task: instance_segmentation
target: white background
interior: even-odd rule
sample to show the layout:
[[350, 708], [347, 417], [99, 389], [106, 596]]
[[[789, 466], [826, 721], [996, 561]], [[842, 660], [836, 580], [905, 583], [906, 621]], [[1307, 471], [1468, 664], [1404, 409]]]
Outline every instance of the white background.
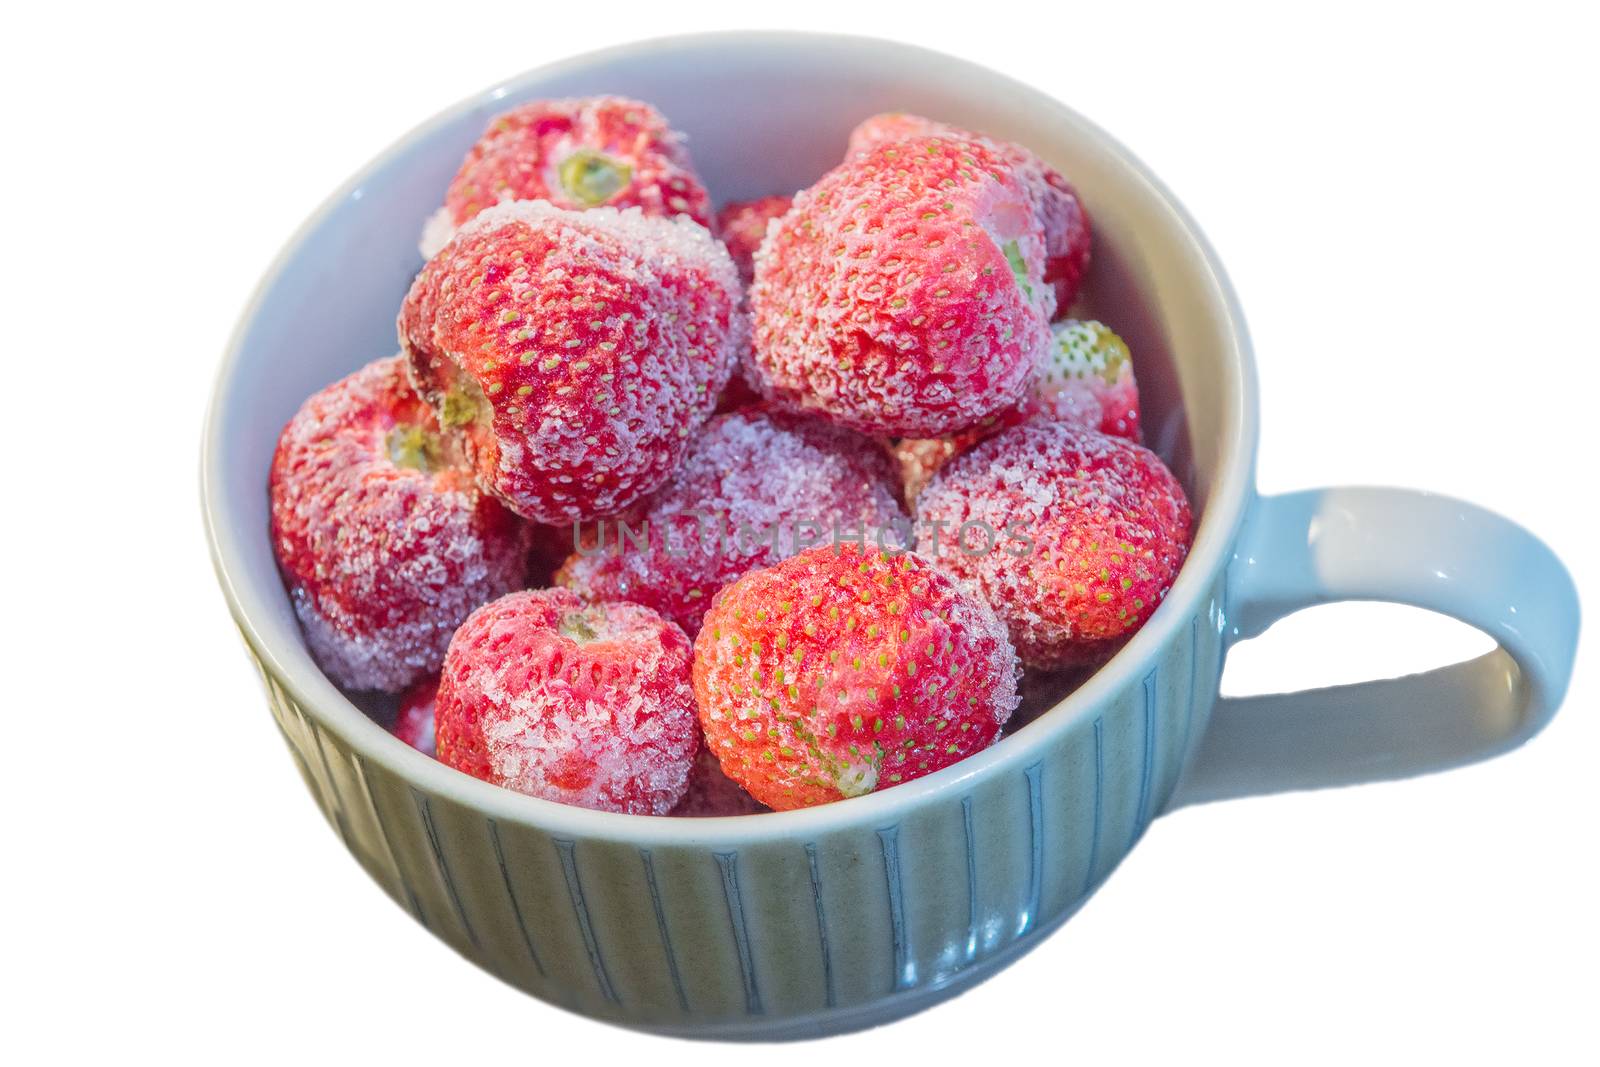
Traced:
[[[522, 68], [622, 39], [685, 30], [764, 25], [897, 36], [973, 58], [1047, 89], [1112, 131], [1166, 179], [1208, 232], [1236, 281], [1261, 359], [1263, 491], [1342, 482], [1429, 486], [1509, 513], [1549, 539], [1598, 606], [1595, 516], [1597, 204], [1595, 29], [1526, 2], [1495, 15], [1343, 5], [1323, 15], [1201, 4], [887, 5], [807, 3], [787, 13], [730, 4], [498, 3], [340, 6], [327, 3], [68, 10], [35, 4], [6, 15], [3, 84], [5, 481], [5, 789], [4, 969], [7, 1060], [155, 1054], [186, 1062], [230, 1056], [406, 1063], [561, 1063], [573, 1055], [677, 1063], [1000, 1060], [1098, 1062], [1597, 1062], [1596, 679], [1583, 655], [1564, 711], [1534, 743], [1500, 761], [1418, 781], [1193, 808], [1161, 820], [1103, 891], [1056, 936], [988, 984], [913, 1020], [823, 1046], [715, 1047], [640, 1036], [570, 1016], [517, 994], [457, 958], [380, 895], [322, 823], [273, 727], [209, 573], [197, 510], [196, 457], [203, 403], [232, 321], [281, 241], [348, 174], [423, 117]], [[1482, 650], [1487, 639], [1421, 613], [1349, 605], [1299, 617], [1234, 653], [1224, 688], [1256, 692], [1419, 669]]]

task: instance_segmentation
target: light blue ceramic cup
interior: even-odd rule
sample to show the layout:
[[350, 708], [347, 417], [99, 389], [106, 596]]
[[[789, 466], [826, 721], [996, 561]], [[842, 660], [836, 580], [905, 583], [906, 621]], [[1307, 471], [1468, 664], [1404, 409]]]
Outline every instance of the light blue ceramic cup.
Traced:
[[[405, 137], [324, 204], [273, 264], [232, 340], [220, 373], [202, 447], [204, 513], [217, 572], [300, 772], [349, 850], [394, 900], [470, 960], [529, 993], [584, 1014], [633, 1026], [707, 1038], [810, 1036], [882, 1022], [925, 1007], [1003, 967], [1074, 913], [1162, 811], [1192, 800], [1422, 773], [1493, 755], [1532, 736], [1559, 705], [1570, 673], [1579, 617], [1573, 584], [1548, 549], [1519, 527], [1469, 505], [1417, 492], [1347, 488], [1260, 499], [1252, 487], [1257, 418], [1254, 370], [1241, 314], [1218, 261], [1180, 205], [1122, 146], [1055, 100], [997, 73], [917, 48], [851, 37], [731, 34], [652, 41], [580, 57], [529, 73], [451, 109]], [[309, 659], [271, 559], [265, 485], [275, 435], [308, 394], [395, 347], [395, 309], [419, 266], [415, 239], [466, 149], [494, 113], [528, 98], [604, 92], [650, 100], [690, 135], [695, 161], [719, 200], [794, 190], [838, 162], [851, 125], [882, 109], [921, 112], [1029, 145], [1073, 179], [1096, 223], [1090, 309], [1122, 332], [1136, 356], [1150, 441], [1186, 482], [1200, 518], [1192, 554], [1164, 604], [1134, 641], [1060, 705], [986, 752], [937, 774], [880, 793], [811, 810], [709, 821], [635, 817], [564, 807], [498, 789], [444, 767], [393, 739], [332, 686]], [[1227, 645], [1306, 605], [1346, 599], [1390, 600], [1442, 611], [1489, 632], [1501, 647], [1478, 660], [1411, 678], [1270, 698], [1218, 700], [1217, 682]]]

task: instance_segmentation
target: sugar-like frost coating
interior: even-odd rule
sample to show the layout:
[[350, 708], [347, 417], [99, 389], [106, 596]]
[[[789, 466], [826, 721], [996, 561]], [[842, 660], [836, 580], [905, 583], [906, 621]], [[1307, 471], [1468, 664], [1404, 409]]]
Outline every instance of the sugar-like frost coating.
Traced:
[[1031, 386], [1016, 405], [959, 432], [938, 438], [905, 438], [893, 443], [892, 452], [900, 466], [904, 498], [913, 505], [922, 489], [944, 463], [995, 434], [1037, 418], [1074, 424], [1138, 442], [1142, 440], [1140, 400], [1133, 365], [1126, 343], [1113, 330], [1098, 321], [1069, 319], [1053, 323], [1050, 352], [1036, 373]]
[[586, 550], [569, 558], [557, 580], [589, 599], [627, 599], [649, 606], [695, 634], [717, 591], [749, 569], [774, 563], [807, 545], [831, 540], [837, 531], [863, 529], [870, 540], [886, 529], [888, 538], [905, 542], [910, 523], [897, 503], [895, 472], [889, 459], [873, 441], [849, 430], [801, 416], [755, 408], [715, 417], [696, 439], [672, 481], [637, 516], [588, 528]]
[[691, 643], [679, 628], [644, 607], [625, 603], [587, 605], [565, 589], [513, 592], [475, 612], [458, 630], [445, 659], [437, 700], [438, 759], [467, 773], [518, 792], [576, 806], [635, 814], [665, 815], [682, 799], [699, 742], [690, 677]]
[[1007, 142], [992, 142], [978, 134], [919, 116], [902, 113], [884, 113], [865, 120], [850, 133], [849, 152], [858, 152], [884, 142], [929, 135], [959, 137], [993, 144], [1016, 169], [1020, 179], [1030, 188], [1046, 244], [1045, 282], [1055, 290], [1057, 314], [1064, 315], [1077, 294], [1089, 265], [1091, 241], [1090, 221], [1075, 190], [1061, 174], [1025, 147]]
[[[1183, 488], [1154, 453], [1129, 441], [1065, 423], [1035, 421], [1002, 432], [943, 465], [917, 499], [918, 523], [958, 532], [966, 525], [1011, 533], [989, 551], [963, 551], [960, 542], [950, 537], [940, 547], [922, 546], [941, 569], [975, 584], [1005, 623], [1024, 664], [1049, 669], [1096, 663], [1115, 651], [1151, 616], [1168, 592], [1189, 550], [1192, 516]], [[987, 541], [972, 538], [972, 547], [987, 548]]]
[[817, 546], [770, 567], [748, 573], [720, 594], [696, 641], [694, 685], [707, 744], [727, 774], [763, 803], [780, 810], [826, 803], [894, 786], [948, 766], [992, 744], [1017, 705], [1018, 663], [1003, 626], [983, 600], [915, 554], [892, 555], [845, 546]]
[[858, 153], [796, 196], [790, 211], [774, 224], [757, 255], [750, 297], [754, 328], [753, 382], [763, 394], [789, 407], [813, 410], [865, 432], [926, 437], [963, 428], [1014, 403], [1049, 344], [1048, 324], [1056, 299], [1044, 280], [1045, 252], [1033, 194], [994, 145], [949, 137], [932, 136], [882, 143]]
[[467, 456], [480, 482], [520, 514], [539, 522], [558, 524], [621, 511], [655, 489], [671, 474], [693, 433], [710, 415], [748, 333], [736, 271], [724, 247], [690, 219], [666, 220], [606, 207], [571, 213], [541, 201], [520, 201], [491, 207], [470, 220], [416, 278], [401, 309], [398, 329], [414, 382]]
[[526, 525], [477, 487], [462, 461], [442, 435], [430, 409], [412, 392], [399, 356], [372, 363], [308, 399], [280, 435], [270, 474], [271, 531], [276, 558], [312, 655], [335, 683], [350, 689], [398, 691], [438, 669], [453, 630], [476, 606], [522, 584], [530, 535]]
[[420, 247], [425, 258], [431, 258], [448, 241], [455, 227], [495, 204], [517, 200], [544, 200], [571, 211], [603, 206], [621, 209], [633, 207], [648, 215], [667, 218], [683, 214], [708, 227], [712, 220], [709, 196], [691, 164], [683, 135], [670, 127], [665, 118], [647, 103], [618, 97], [600, 96], [532, 101], [497, 116], [468, 153], [447, 191], [445, 205], [425, 226]]
[[1092, 428], [1136, 442], [1142, 441], [1141, 412], [1137, 385], [1129, 349], [1121, 337], [1100, 321], [1068, 319], [1052, 325], [1052, 347], [1036, 378], [1035, 385], [1023, 406], [1053, 420]]

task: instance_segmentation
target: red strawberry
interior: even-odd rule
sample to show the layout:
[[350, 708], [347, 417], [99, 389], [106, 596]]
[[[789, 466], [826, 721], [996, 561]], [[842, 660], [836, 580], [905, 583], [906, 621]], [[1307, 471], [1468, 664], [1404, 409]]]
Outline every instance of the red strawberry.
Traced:
[[1053, 324], [1050, 354], [1035, 376], [1033, 386], [1014, 407], [955, 434], [935, 439], [905, 438], [895, 444], [892, 451], [901, 468], [905, 499], [913, 505], [923, 486], [945, 462], [998, 432], [1037, 418], [1072, 423], [1138, 442], [1142, 439], [1138, 390], [1127, 346], [1117, 334], [1098, 321], [1069, 319]]
[[435, 735], [437, 679], [429, 678], [417, 684], [404, 694], [391, 731], [398, 739], [429, 756], [435, 755], [436, 749]]
[[824, 545], [743, 577], [720, 594], [695, 643], [694, 686], [707, 743], [727, 774], [770, 808], [793, 809], [860, 795], [934, 772], [990, 745], [1017, 704], [1017, 658], [990, 608], [920, 557]]
[[1112, 653], [1144, 623], [1166, 595], [1187, 553], [1192, 515], [1182, 487], [1155, 454], [1132, 442], [1067, 424], [1035, 421], [1003, 432], [947, 463], [918, 497], [919, 529], [929, 530], [936, 521], [945, 533], [934, 556], [941, 569], [975, 583], [1005, 623], [1025, 665], [1051, 669], [1095, 662]]
[[858, 154], [797, 195], [792, 209], [774, 225], [758, 255], [750, 298], [755, 332], [752, 384], [786, 406], [815, 410], [845, 425], [873, 433], [930, 436], [963, 428], [1014, 403], [1047, 348], [1054, 293], [1044, 282], [1044, 244], [1030, 193], [1000, 151], [983, 143], [940, 136], [879, 144]]
[[1024, 408], [1050, 419], [1092, 428], [1136, 442], [1142, 441], [1139, 395], [1128, 348], [1122, 338], [1099, 321], [1071, 319], [1056, 323], [1052, 329], [1054, 344], [1041, 368], [1030, 396], [1025, 399]]
[[686, 220], [671, 221], [603, 208], [571, 213], [538, 201], [494, 206], [472, 219], [417, 277], [400, 311], [399, 331], [415, 382], [466, 453], [480, 483], [529, 519], [556, 524], [619, 512], [659, 486], [675, 468], [693, 432], [708, 417], [747, 337], [736, 273], [726, 251], [704, 229]]
[[691, 165], [682, 136], [651, 106], [634, 100], [605, 96], [530, 102], [496, 117], [468, 154], [447, 191], [445, 206], [425, 228], [421, 250], [428, 259], [449, 239], [452, 230], [486, 208], [505, 201], [542, 199], [562, 208], [580, 210], [603, 205], [620, 209], [637, 206], [645, 215], [669, 218], [682, 213], [709, 227], [712, 218], [709, 197]]
[[683, 795], [699, 742], [690, 677], [691, 644], [681, 630], [644, 607], [625, 603], [585, 605], [569, 591], [556, 589], [513, 593], [479, 609], [457, 631], [446, 656], [437, 697], [438, 759], [474, 776], [532, 796], [584, 807], [637, 814], [667, 814]]
[[377, 361], [309, 398], [280, 435], [270, 474], [271, 535], [280, 570], [314, 658], [335, 683], [351, 689], [397, 691], [437, 671], [454, 628], [478, 605], [522, 584], [530, 535], [524, 523], [477, 487], [458, 453], [442, 435], [430, 409], [412, 392], [399, 356]]
[[982, 139], [982, 135], [968, 132], [958, 132], [955, 128], [918, 115], [902, 112], [884, 112], [869, 117], [857, 125], [848, 136], [847, 155], [854, 154], [880, 143], [931, 135], [944, 135], [959, 136], [967, 140]]
[[791, 196], [774, 195], [747, 202], [732, 202], [724, 206], [717, 216], [717, 231], [730, 252], [744, 282], [748, 285], [753, 275], [753, 257], [765, 239], [770, 221], [781, 217], [788, 211], [793, 201]]
[[776, 562], [805, 546], [831, 540], [834, 529], [863, 525], [869, 539], [888, 526], [887, 545], [902, 545], [910, 525], [896, 501], [895, 472], [887, 457], [872, 442], [854, 432], [800, 416], [754, 408], [714, 418], [694, 443], [674, 478], [624, 530], [616, 521], [589, 528], [585, 552], [571, 556], [557, 580], [588, 599], [626, 599], [651, 607], [695, 635], [717, 591], [748, 570]]
[[[1025, 147], [1005, 142], [994, 142], [1032, 192], [1046, 243], [1045, 281], [1055, 289], [1057, 314], [1065, 316], [1089, 266], [1091, 239], [1089, 220], [1075, 191], [1062, 175]], [[859, 151], [883, 142], [930, 135], [980, 140], [983, 136], [918, 116], [899, 113], [885, 113], [865, 120], [850, 134], [850, 152]]]

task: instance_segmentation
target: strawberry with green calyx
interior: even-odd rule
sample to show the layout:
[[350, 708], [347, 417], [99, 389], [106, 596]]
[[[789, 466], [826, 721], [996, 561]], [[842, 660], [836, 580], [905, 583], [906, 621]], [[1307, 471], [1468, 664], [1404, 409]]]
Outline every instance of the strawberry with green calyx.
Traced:
[[497, 116], [468, 153], [446, 193], [445, 206], [427, 223], [422, 240], [423, 258], [430, 258], [447, 242], [454, 229], [493, 205], [514, 200], [544, 200], [564, 209], [579, 210], [603, 206], [620, 209], [637, 208], [646, 215], [667, 218], [684, 214], [703, 226], [712, 225], [711, 201], [689, 158], [683, 137], [651, 105], [621, 97], [598, 96], [532, 101]]

